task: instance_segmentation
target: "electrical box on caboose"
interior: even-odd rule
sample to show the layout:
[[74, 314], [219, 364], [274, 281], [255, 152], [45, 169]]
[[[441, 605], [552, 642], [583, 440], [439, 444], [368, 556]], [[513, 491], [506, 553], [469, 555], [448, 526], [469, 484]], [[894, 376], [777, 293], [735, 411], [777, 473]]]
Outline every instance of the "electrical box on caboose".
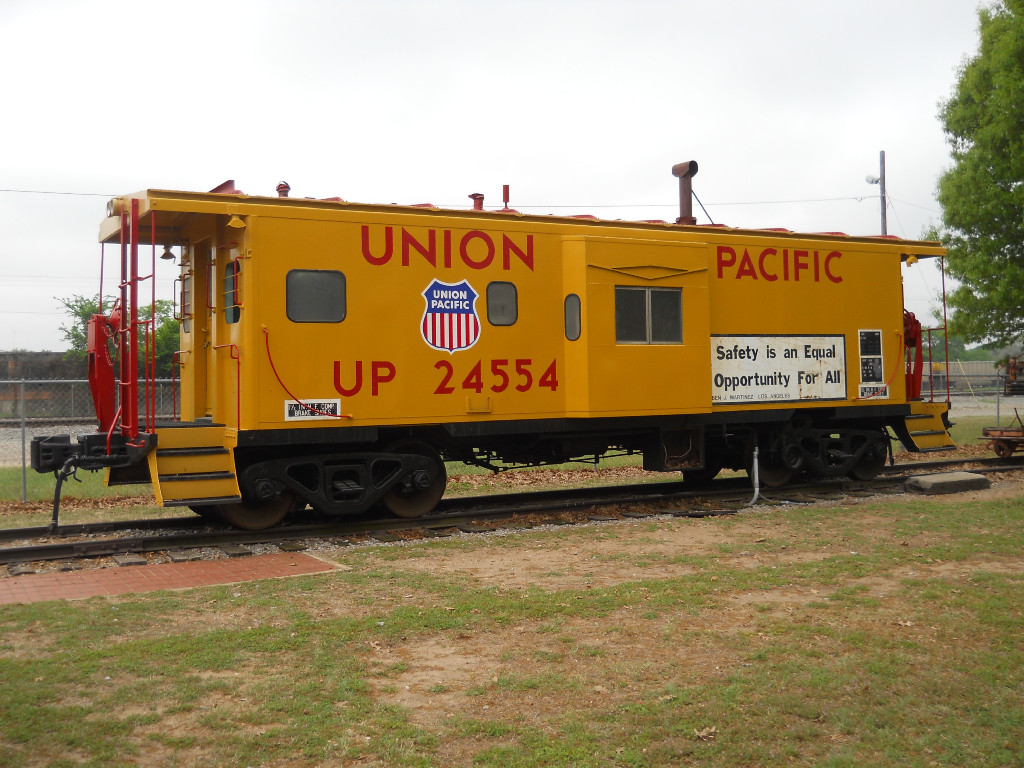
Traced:
[[[410, 518], [430, 512], [445, 490], [446, 462], [460, 461], [496, 469], [599, 456], [613, 450], [640, 453], [648, 470], [681, 470], [691, 480], [708, 480], [724, 468], [750, 469], [756, 461], [766, 483], [783, 484], [796, 473], [869, 477], [880, 471], [895, 436], [914, 451], [949, 446], [947, 404], [921, 400], [921, 325], [903, 307], [901, 263], [943, 254], [939, 244], [886, 238], [746, 230], [655, 222], [629, 222], [523, 215], [509, 209], [442, 210], [431, 206], [361, 205], [343, 201], [242, 195], [230, 183], [208, 194], [151, 190], [112, 201], [100, 240], [122, 248], [122, 296], [117, 317], [96, 320], [97, 343], [90, 349], [101, 437], [83, 437], [79, 448], [41, 440], [37, 468], [49, 469], [78, 455], [90, 467], [107, 466], [112, 482], [150, 479], [161, 504], [185, 506], [243, 527], [264, 528], [306, 504], [327, 515], [361, 511], [377, 503]], [[146, 354], [149, 329], [139, 315], [146, 250], [176, 249], [181, 269], [175, 288], [181, 347], [175, 355], [181, 394], [181, 412], [168, 419], [124, 406], [145, 399], [146, 381], [134, 392], [127, 359]]]

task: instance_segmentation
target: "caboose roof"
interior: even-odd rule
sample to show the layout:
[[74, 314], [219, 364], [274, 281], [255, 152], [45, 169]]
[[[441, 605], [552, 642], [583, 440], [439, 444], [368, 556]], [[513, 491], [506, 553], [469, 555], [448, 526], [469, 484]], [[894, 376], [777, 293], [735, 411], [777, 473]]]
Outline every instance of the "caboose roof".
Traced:
[[[894, 236], [853, 236], [840, 232], [798, 232], [780, 228], [760, 229], [735, 228], [722, 225], [681, 225], [664, 221], [635, 221], [602, 219], [592, 216], [560, 216], [544, 214], [525, 214], [510, 209], [486, 210], [442, 208], [427, 204], [402, 205], [352, 203], [339, 198], [321, 199], [247, 195], [233, 188], [233, 182], [227, 182], [213, 191], [204, 193], [196, 192], [150, 189], [115, 198], [108, 203], [108, 217], [101, 223], [99, 239], [102, 243], [120, 243], [120, 218], [116, 211], [128, 206], [133, 198], [139, 201], [140, 243], [179, 244], [187, 239], [186, 233], [195, 217], [209, 215], [238, 216], [261, 215], [306, 218], [329, 218], [332, 212], [388, 214], [421, 219], [416, 224], [429, 225], [432, 218], [452, 219], [456, 217], [471, 220], [517, 223], [517, 228], [532, 224], [545, 228], [573, 226], [580, 229], [573, 234], [585, 235], [589, 228], [609, 228], [620, 230], [685, 233], [688, 240], [703, 238], [716, 240], [737, 237], [753, 237], [760, 241], [782, 239], [845, 241], [875, 246], [889, 246], [899, 251], [903, 259], [911, 255], [920, 258], [941, 257], [946, 251], [939, 242], [905, 239]], [[156, 218], [155, 239], [152, 235], [154, 214]]]

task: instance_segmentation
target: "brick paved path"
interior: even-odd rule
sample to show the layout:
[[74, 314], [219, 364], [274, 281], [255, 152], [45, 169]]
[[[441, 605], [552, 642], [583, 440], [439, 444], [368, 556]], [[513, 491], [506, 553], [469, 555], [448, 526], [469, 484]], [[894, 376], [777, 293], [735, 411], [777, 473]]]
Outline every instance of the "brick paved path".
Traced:
[[331, 564], [302, 553], [280, 553], [237, 558], [96, 569], [68, 572], [24, 575], [0, 580], [0, 604], [23, 603], [67, 599], [79, 599], [102, 595], [113, 595], [161, 590], [175, 590], [195, 587], [328, 572], [335, 570]]

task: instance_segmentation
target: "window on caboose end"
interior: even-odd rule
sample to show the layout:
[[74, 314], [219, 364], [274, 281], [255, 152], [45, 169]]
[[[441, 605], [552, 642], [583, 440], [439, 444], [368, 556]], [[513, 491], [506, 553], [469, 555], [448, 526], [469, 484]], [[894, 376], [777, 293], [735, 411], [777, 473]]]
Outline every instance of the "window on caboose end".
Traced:
[[237, 260], [232, 260], [225, 266], [224, 291], [225, 323], [234, 324], [239, 322], [241, 309], [241, 304], [239, 296], [239, 281], [241, 262]]
[[654, 288], [623, 286], [615, 286], [615, 310], [616, 342], [620, 344], [683, 344], [682, 316], [682, 291], [678, 288]]

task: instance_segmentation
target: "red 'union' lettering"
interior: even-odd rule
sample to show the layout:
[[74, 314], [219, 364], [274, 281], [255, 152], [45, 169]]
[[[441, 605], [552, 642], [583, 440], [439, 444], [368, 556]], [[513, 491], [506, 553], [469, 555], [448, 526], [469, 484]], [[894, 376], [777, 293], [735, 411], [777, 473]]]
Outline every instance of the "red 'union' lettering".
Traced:
[[[451, 268], [455, 259], [472, 269], [484, 269], [494, 265], [505, 271], [511, 270], [516, 262], [521, 263], [532, 272], [534, 268], [534, 236], [530, 234], [514, 236], [502, 232], [499, 245], [494, 235], [478, 230], [464, 232], [426, 228], [409, 229], [400, 227], [400, 261], [403, 266], [410, 266], [421, 258], [433, 267]], [[379, 226], [361, 225], [361, 253], [367, 262], [376, 266], [388, 264], [395, 254], [395, 233], [392, 225]], [[500, 249], [500, 263], [497, 258]], [[441, 256], [441, 266], [437, 263]]]
[[749, 279], [756, 280], [793, 282], [806, 281], [820, 282], [823, 275], [831, 283], [842, 283], [844, 278], [838, 273], [839, 261], [843, 253], [833, 250], [822, 256], [820, 251], [811, 251], [800, 249], [778, 249], [770, 247], [752, 253], [745, 247], [740, 254], [734, 247], [719, 245], [717, 249], [717, 278]]

